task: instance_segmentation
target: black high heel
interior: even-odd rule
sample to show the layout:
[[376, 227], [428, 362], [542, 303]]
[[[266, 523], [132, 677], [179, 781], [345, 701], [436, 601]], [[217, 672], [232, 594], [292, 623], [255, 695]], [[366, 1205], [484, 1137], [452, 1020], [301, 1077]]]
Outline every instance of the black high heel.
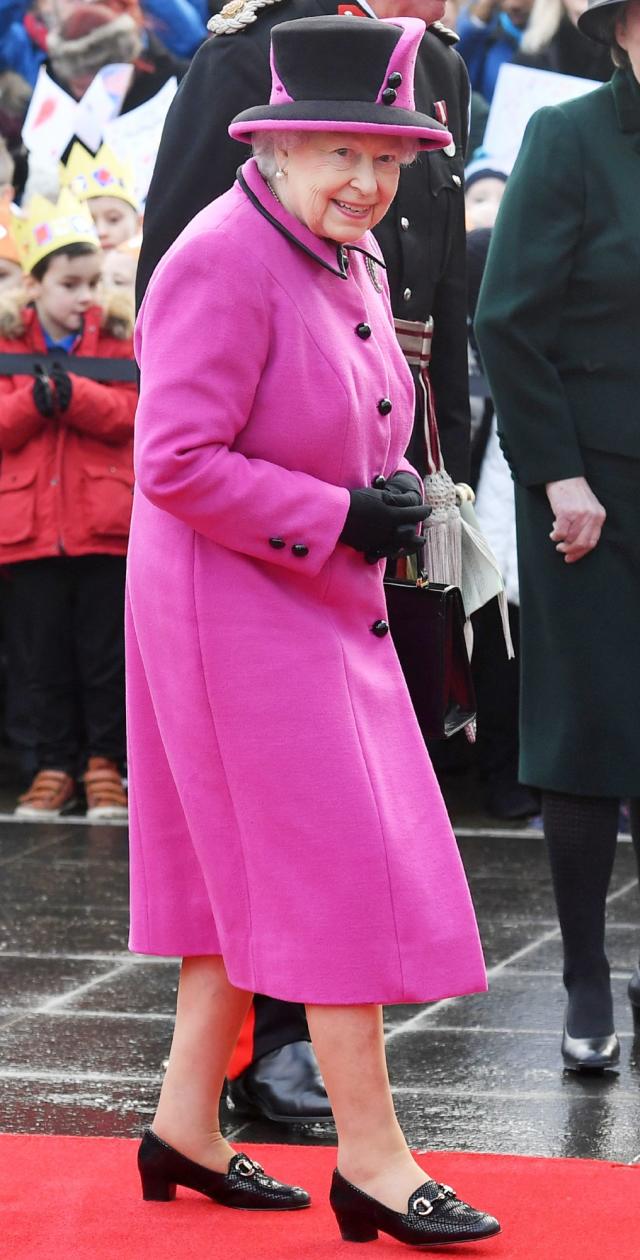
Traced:
[[629, 982], [628, 989], [628, 995], [631, 1006], [633, 1018], [635, 1035], [640, 1035], [640, 965], [635, 970], [635, 971]]
[[620, 1043], [615, 1033], [605, 1036], [590, 1038], [585, 1037], [581, 1038], [571, 1036], [567, 1031], [565, 1023], [562, 1040], [561, 1052], [565, 1067], [570, 1070], [580, 1072], [601, 1072], [607, 1069], [613, 1068], [618, 1064], [620, 1057]]
[[177, 1184], [195, 1190], [228, 1207], [252, 1210], [294, 1210], [310, 1206], [310, 1196], [302, 1188], [283, 1184], [267, 1176], [261, 1165], [240, 1152], [233, 1156], [226, 1174], [214, 1172], [182, 1155], [147, 1129], [144, 1133], [138, 1152], [138, 1167], [141, 1179], [143, 1199], [148, 1201], [167, 1202], [175, 1199]]
[[336, 1169], [333, 1175], [330, 1200], [343, 1240], [354, 1242], [368, 1242], [377, 1239], [379, 1230], [403, 1243], [415, 1246], [438, 1246], [476, 1241], [488, 1238], [501, 1232], [499, 1222], [491, 1216], [470, 1206], [457, 1198], [455, 1191], [450, 1187], [428, 1180], [411, 1195], [406, 1213], [396, 1212], [371, 1197], [346, 1180]]

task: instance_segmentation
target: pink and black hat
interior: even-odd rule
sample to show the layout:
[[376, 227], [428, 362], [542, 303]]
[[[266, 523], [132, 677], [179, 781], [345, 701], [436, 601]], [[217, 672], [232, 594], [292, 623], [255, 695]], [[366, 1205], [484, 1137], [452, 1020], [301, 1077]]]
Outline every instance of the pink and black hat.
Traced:
[[442, 149], [452, 142], [451, 134], [440, 122], [415, 110], [413, 79], [418, 48], [426, 28], [421, 20], [414, 18], [375, 20], [347, 16], [308, 18], [277, 24], [271, 31], [272, 92], [269, 104], [248, 109], [236, 116], [229, 126], [229, 135], [248, 144], [258, 131], [327, 131], [402, 136], [414, 141], [420, 150]]

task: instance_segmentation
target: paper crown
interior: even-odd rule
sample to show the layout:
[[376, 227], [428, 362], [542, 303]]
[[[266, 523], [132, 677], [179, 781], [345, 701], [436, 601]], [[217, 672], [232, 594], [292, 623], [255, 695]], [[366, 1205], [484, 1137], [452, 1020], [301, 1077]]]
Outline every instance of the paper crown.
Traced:
[[15, 220], [13, 231], [19, 247], [23, 268], [30, 273], [36, 264], [53, 252], [75, 243], [91, 244], [99, 250], [99, 242], [95, 226], [87, 207], [79, 203], [68, 189], [63, 189], [56, 204], [41, 195], [32, 197], [24, 214]]
[[21, 260], [16, 239], [15, 228], [17, 217], [8, 204], [0, 202], [0, 259], [21, 265]]
[[135, 192], [135, 179], [132, 165], [122, 160], [104, 143], [94, 156], [81, 143], [76, 142], [71, 150], [67, 164], [60, 169], [60, 181], [62, 187], [68, 187], [79, 201], [84, 202], [90, 199], [109, 196], [122, 200], [138, 212], [139, 207]]

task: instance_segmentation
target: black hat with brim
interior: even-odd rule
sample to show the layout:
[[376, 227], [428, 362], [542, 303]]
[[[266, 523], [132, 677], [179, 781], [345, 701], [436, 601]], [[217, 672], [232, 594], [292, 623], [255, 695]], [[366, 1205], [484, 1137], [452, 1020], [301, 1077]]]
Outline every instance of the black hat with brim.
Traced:
[[599, 43], [609, 46], [611, 39], [611, 32], [612, 20], [619, 16], [626, 4], [626, 0], [590, 0], [588, 8], [579, 17], [577, 23], [579, 30], [587, 37]]
[[248, 144], [259, 131], [328, 131], [408, 138], [419, 149], [443, 149], [452, 143], [451, 134], [441, 122], [414, 109], [413, 75], [418, 48], [426, 27], [419, 19], [369, 20], [345, 16], [301, 19], [277, 25], [272, 30], [272, 90], [270, 104], [247, 109], [234, 118], [228, 130], [232, 137]]

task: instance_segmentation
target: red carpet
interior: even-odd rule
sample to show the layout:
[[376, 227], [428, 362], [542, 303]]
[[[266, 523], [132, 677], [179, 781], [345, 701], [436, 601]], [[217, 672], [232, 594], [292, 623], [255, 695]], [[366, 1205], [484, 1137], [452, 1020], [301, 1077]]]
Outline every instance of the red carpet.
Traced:
[[[315, 1199], [312, 1209], [292, 1214], [244, 1213], [218, 1207], [199, 1196], [180, 1190], [174, 1204], [144, 1204], [140, 1198], [135, 1163], [136, 1143], [130, 1140], [9, 1135], [0, 1137], [0, 1255], [11, 1260], [285, 1260], [397, 1260], [414, 1252], [381, 1235], [376, 1244], [342, 1243], [326, 1200], [335, 1151], [318, 1147], [246, 1147], [274, 1176], [304, 1185]], [[455, 1186], [462, 1196], [500, 1217], [504, 1233], [488, 1242], [420, 1253], [460, 1260], [636, 1260], [640, 1257], [640, 1168], [600, 1162], [449, 1153], [420, 1158], [438, 1178]]]

